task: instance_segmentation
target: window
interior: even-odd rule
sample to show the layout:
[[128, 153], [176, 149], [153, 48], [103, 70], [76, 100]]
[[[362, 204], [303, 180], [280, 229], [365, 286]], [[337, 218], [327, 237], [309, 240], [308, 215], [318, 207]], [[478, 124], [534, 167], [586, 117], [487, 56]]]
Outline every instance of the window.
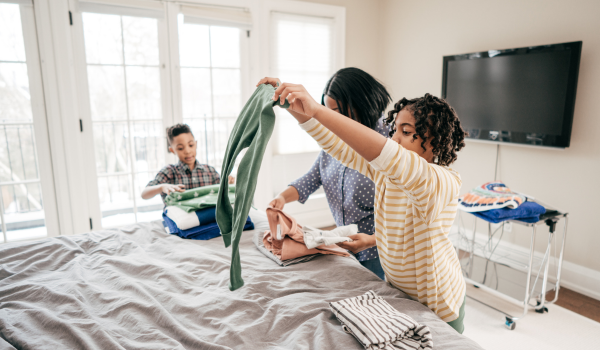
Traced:
[[165, 140], [164, 103], [161, 79], [161, 68], [159, 36], [159, 19], [142, 16], [149, 11], [144, 11], [139, 15], [121, 15], [116, 7], [115, 14], [83, 12], [82, 16], [89, 95], [90, 114], [93, 127], [93, 139], [99, 199], [103, 227], [107, 227], [159, 219], [163, 204], [159, 195], [148, 201], [141, 200], [141, 192], [146, 185], [166, 163], [167, 146]]
[[[304, 85], [313, 98], [320, 103], [323, 89], [327, 81], [335, 71], [334, 50], [334, 26], [335, 22], [333, 18], [289, 14], [277, 12], [271, 12], [271, 61], [271, 70], [274, 76], [280, 78], [282, 82], [300, 83]], [[276, 153], [283, 154], [319, 151], [317, 143], [297, 126], [297, 122], [293, 118], [283, 117], [277, 119], [277, 134]], [[276, 109], [277, 113], [281, 112]]]
[[190, 125], [198, 142], [197, 155], [198, 161], [210, 164], [220, 172], [230, 133], [242, 107], [242, 80], [243, 75], [241, 62], [243, 42], [247, 37], [246, 30], [234, 26], [216, 25], [207, 25], [208, 21], [181, 14], [178, 17], [179, 39], [179, 52], [183, 122]]
[[0, 242], [46, 237], [50, 229], [58, 232], [54, 208], [50, 209], [47, 214], [46, 205], [54, 200], [52, 177], [47, 175], [42, 180], [40, 174], [49, 174], [49, 161], [47, 133], [41, 89], [41, 79], [35, 34], [33, 6], [22, 0], [20, 4], [0, 3], [0, 216], [2, 235]]

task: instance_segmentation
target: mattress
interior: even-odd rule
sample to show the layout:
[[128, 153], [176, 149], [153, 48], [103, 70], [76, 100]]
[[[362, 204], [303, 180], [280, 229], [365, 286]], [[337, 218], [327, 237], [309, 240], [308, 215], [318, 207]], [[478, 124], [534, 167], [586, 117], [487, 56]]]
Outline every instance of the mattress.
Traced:
[[[427, 308], [378, 278], [354, 259], [332, 255], [320, 256], [307, 262], [285, 267], [280, 266], [262, 254], [252, 242], [253, 231], [245, 231], [239, 244], [245, 285], [236, 291], [228, 290], [229, 267], [231, 250], [225, 247], [220, 237], [207, 241], [186, 240], [166, 233], [161, 223], [157, 221], [78, 235], [58, 237], [35, 241], [0, 245], [0, 349], [294, 349], [362, 349], [352, 335], [345, 333], [328, 306], [329, 302], [360, 295], [372, 289], [398, 310], [409, 315], [418, 322], [429, 326], [433, 336], [434, 349], [481, 349], [476, 343], [456, 332]], [[250, 213], [257, 230], [263, 231], [268, 228], [264, 214], [254, 211]]]

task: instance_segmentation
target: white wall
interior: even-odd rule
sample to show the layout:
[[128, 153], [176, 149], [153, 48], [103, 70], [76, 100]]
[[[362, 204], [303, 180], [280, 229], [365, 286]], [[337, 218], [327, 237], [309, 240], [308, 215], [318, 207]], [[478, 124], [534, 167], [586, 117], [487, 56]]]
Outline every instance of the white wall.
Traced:
[[[509, 146], [500, 146], [499, 179], [514, 189], [537, 197], [570, 213], [569, 232], [564, 260], [600, 272], [599, 252], [600, 244], [600, 188], [600, 112], [596, 102], [600, 92], [600, 2], [592, 0], [554, 1], [532, 0], [513, 0], [491, 1], [463, 0], [444, 1], [440, 0], [418, 1], [383, 0], [381, 6], [381, 74], [394, 99], [420, 96], [427, 92], [437, 95], [441, 95], [442, 56], [471, 52], [583, 40], [583, 46], [572, 136], [571, 147], [563, 151]], [[476, 186], [493, 179], [496, 146], [469, 142], [453, 167], [461, 173], [463, 180], [463, 193]], [[509, 242], [526, 246], [528, 233], [521, 229], [515, 229], [504, 238]], [[538, 248], [544, 244], [545, 235], [538, 235]]]

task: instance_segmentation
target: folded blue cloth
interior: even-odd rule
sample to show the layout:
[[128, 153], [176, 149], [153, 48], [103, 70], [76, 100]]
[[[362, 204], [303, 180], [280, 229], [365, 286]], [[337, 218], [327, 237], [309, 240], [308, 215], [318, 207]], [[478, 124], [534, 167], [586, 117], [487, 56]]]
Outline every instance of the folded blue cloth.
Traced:
[[[204, 225], [197, 226], [187, 230], [180, 230], [172, 220], [167, 216], [163, 212], [163, 225], [167, 232], [178, 236], [185, 239], [202, 240], [208, 240], [217, 237], [221, 235], [220, 230], [216, 222]], [[255, 228], [249, 216], [243, 229], [244, 230], [251, 230]]]
[[488, 210], [489, 211], [474, 212], [470, 213], [480, 218], [491, 223], [499, 223], [508, 220], [516, 220], [528, 223], [534, 223], [539, 221], [540, 215], [546, 212], [545, 208], [537, 203], [527, 201], [518, 206], [516, 209], [504, 208]]
[[198, 218], [199, 222], [201, 226], [204, 225], [211, 223], [215, 223], [216, 221], [216, 207], [211, 207], [205, 209], [197, 210], [195, 213]]

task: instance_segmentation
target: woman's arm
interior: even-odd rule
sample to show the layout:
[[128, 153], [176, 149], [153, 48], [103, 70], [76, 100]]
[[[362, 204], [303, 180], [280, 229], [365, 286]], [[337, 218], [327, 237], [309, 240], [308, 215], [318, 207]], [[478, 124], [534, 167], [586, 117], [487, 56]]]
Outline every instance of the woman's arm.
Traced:
[[277, 209], [283, 209], [284, 205], [291, 202], [299, 200], [299, 194], [296, 188], [290, 185], [287, 189], [282, 192], [268, 204], [270, 206]]

